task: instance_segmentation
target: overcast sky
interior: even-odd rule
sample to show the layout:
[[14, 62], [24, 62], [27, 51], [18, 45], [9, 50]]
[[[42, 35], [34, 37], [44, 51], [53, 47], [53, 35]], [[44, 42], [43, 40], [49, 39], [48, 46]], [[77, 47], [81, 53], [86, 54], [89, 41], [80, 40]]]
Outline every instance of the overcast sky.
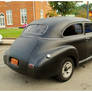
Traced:
[[[35, 1], [83, 1], [78, 4], [80, 5], [85, 3], [86, 5], [87, 1], [88, 0], [83, 0], [85, 1], [81, 0], [33, 0]], [[8, 2], [13, 1], [34, 1], [32, 0], [0, 0], [0, 1], [4, 1]], [[92, 0], [89, 0], [89, 3], [92, 3]]]

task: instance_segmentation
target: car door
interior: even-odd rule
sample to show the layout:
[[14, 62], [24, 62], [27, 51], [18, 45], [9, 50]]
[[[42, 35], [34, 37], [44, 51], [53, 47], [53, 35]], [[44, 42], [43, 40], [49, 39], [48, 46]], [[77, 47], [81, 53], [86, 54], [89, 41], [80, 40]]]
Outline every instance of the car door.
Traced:
[[88, 58], [90, 56], [92, 56], [92, 23], [85, 23], [84, 25], [86, 38], [87, 48], [87, 54]]
[[73, 24], [72, 24], [66, 28], [64, 32], [63, 31], [64, 40], [68, 42], [66, 43], [72, 45], [75, 47], [76, 47], [77, 50], [79, 55], [79, 60], [83, 60], [83, 59], [87, 58], [87, 54], [86, 51], [87, 53], [86, 42], [86, 36], [84, 34], [83, 24], [81, 23], [75, 23]]

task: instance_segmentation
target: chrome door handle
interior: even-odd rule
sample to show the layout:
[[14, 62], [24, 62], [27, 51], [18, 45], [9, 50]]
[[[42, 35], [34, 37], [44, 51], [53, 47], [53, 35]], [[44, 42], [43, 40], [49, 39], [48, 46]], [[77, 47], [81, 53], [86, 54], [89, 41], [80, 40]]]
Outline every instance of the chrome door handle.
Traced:
[[85, 38], [88, 40], [91, 38], [89, 37]]

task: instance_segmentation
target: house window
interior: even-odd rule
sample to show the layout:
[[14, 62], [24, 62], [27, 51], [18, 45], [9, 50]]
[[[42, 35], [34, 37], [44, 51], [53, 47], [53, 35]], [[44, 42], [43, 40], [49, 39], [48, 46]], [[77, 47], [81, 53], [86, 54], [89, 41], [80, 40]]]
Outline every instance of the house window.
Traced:
[[13, 24], [12, 19], [12, 10], [8, 10], [6, 11], [7, 21], [7, 25], [12, 25]]
[[40, 18], [43, 18], [43, 9], [41, 9], [40, 12]]
[[4, 15], [5, 14], [0, 14], [0, 27], [1, 27], [5, 26]]
[[27, 22], [27, 10], [25, 9], [20, 9], [21, 20], [21, 24], [26, 24]]

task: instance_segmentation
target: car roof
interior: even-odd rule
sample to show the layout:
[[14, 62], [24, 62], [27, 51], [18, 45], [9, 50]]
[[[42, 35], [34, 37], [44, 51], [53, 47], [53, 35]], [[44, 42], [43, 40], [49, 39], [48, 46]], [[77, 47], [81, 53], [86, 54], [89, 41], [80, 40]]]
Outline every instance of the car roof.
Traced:
[[32, 22], [33, 25], [34, 23], [37, 24], [44, 24], [53, 25], [58, 23], [62, 23], [66, 24], [79, 21], [81, 22], [85, 22], [88, 21], [89, 22], [91, 20], [84, 18], [77, 17], [73, 17], [65, 16], [67, 17], [63, 16], [58, 16], [60, 17], [52, 17], [44, 19], [37, 20]]
[[37, 20], [30, 23], [33, 24], [47, 24], [48, 26], [48, 28], [45, 35], [43, 36], [46, 37], [44, 36], [48, 37], [52, 36], [53, 37], [57, 37], [61, 34], [59, 33], [62, 33], [65, 28], [72, 23], [80, 22], [78, 23], [87, 22], [91, 22], [91, 20], [84, 18], [75, 17], [71, 17], [65, 16], [67, 17], [63, 16], [58, 16], [60, 17], [54, 17], [43, 19]]

